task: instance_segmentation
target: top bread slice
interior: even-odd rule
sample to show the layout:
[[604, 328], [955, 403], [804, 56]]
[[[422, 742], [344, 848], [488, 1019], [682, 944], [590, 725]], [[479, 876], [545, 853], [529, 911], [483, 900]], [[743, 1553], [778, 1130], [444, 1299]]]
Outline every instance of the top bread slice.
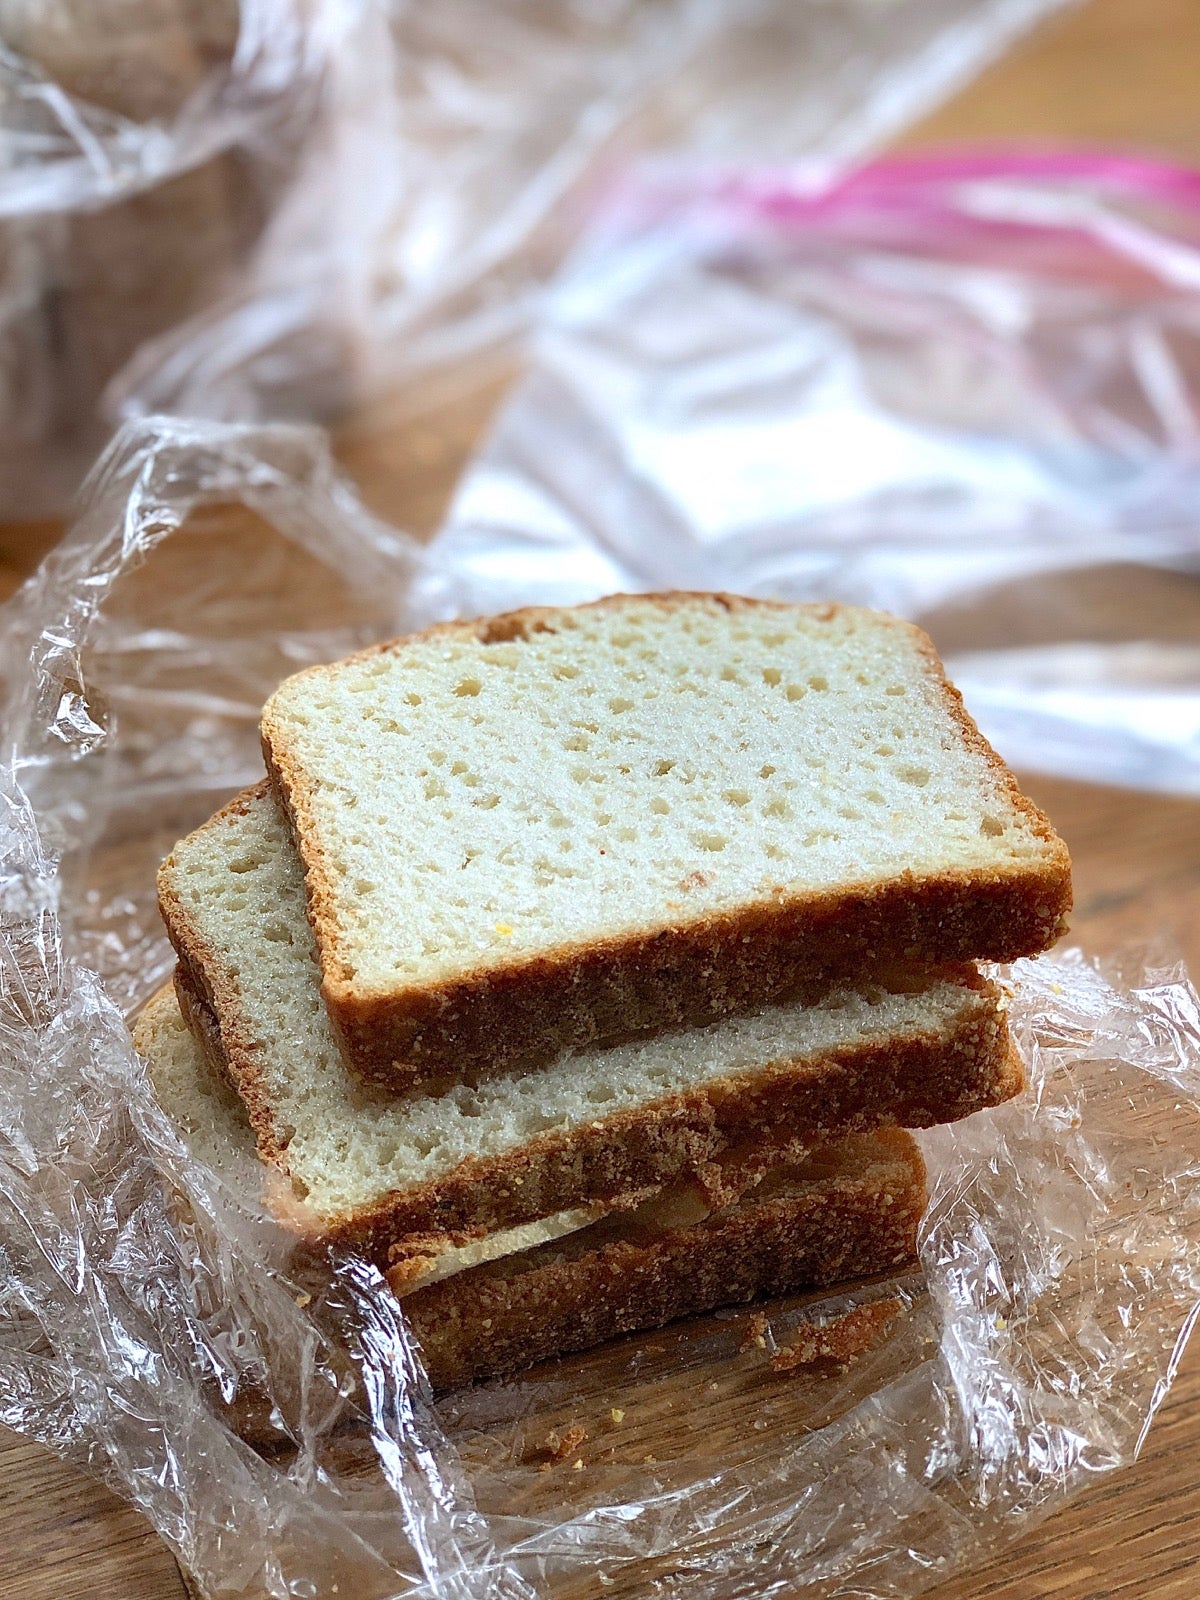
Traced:
[[713, 1023], [564, 1055], [535, 1073], [484, 1075], [478, 1083], [401, 1097], [364, 1083], [347, 1068], [319, 994], [316, 949], [307, 919], [301, 867], [267, 783], [240, 796], [176, 847], [159, 872], [160, 904], [180, 963], [176, 989], [193, 1033], [245, 1102], [263, 1159], [277, 1175], [273, 1198], [281, 1215], [306, 1234], [345, 1240], [387, 1262], [401, 1239], [428, 1234], [492, 1232], [595, 1203], [624, 1204], [630, 1195], [737, 1157], [745, 1172], [851, 1132], [892, 1124], [919, 1126], [955, 1119], [1010, 1097], [1023, 1082], [994, 986], [972, 969], [895, 973]]
[[287, 679], [266, 704], [261, 725], [267, 764], [298, 843], [328, 1008], [352, 1066], [399, 1089], [460, 1071], [498, 1070], [653, 1028], [700, 1022], [780, 999], [798, 983], [903, 958], [935, 963], [1036, 954], [1055, 940], [1071, 901], [1067, 849], [972, 724], [925, 634], [893, 617], [839, 606], [791, 606], [712, 595], [633, 596], [438, 627]]

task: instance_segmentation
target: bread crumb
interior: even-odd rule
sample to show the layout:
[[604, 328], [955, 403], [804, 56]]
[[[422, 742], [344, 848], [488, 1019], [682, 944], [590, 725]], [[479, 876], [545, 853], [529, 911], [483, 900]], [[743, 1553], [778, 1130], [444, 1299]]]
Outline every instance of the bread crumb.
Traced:
[[824, 1324], [807, 1324], [798, 1329], [790, 1343], [780, 1349], [772, 1359], [772, 1369], [780, 1373], [823, 1362], [832, 1362], [844, 1368], [873, 1346], [882, 1332], [902, 1311], [898, 1298], [890, 1297], [854, 1308]]
[[[547, 1436], [541, 1450], [549, 1456], [551, 1464], [563, 1462], [576, 1453], [588, 1437], [587, 1429], [581, 1425], [576, 1424], [560, 1433], [552, 1430]], [[582, 1467], [582, 1461], [578, 1461], [575, 1466]]]
[[741, 1354], [753, 1348], [766, 1349], [766, 1334], [769, 1329], [769, 1319], [763, 1311], [756, 1311], [748, 1318], [739, 1350]]
[[572, 1470], [577, 1471], [582, 1471], [584, 1464], [581, 1458], [577, 1458], [573, 1464]]
[[295, 1303], [298, 1308], [303, 1309], [307, 1307], [312, 1301], [312, 1295], [307, 1292], [303, 1292], [295, 1297]]

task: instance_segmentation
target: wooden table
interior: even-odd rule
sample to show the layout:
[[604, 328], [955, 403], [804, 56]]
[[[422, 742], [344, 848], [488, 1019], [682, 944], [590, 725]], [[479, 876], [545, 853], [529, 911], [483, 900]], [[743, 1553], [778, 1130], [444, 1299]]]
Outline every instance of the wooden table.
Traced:
[[[1119, 142], [1200, 161], [1200, 0], [1094, 0], [1047, 26], [911, 134], [908, 143], [1020, 135]], [[1012, 1600], [1092, 1600], [1120, 1595], [1130, 1600], [1189, 1600], [1198, 1591], [1192, 1565], [1200, 1554], [1200, 1350], [1193, 1348], [1137, 1466], [1105, 1483], [1022, 1541], [1004, 1559], [938, 1588], [937, 1600], [990, 1596]], [[134, 1511], [47, 1452], [0, 1430], [0, 1595], [45, 1600], [181, 1600], [186, 1592], [171, 1556]], [[1034, 779], [1028, 785], [1069, 841], [1076, 864], [1076, 936], [1094, 947], [1165, 929], [1200, 973], [1200, 803]], [[339, 453], [374, 507], [401, 525], [422, 532], [432, 528], [483, 415], [401, 429], [384, 404], [355, 420], [340, 434]], [[0, 592], [7, 592], [58, 532], [46, 526], [0, 529]], [[1133, 600], [1119, 573], [1099, 577], [1114, 606], [1138, 605], [1154, 616], [1159, 600], [1150, 590]]]

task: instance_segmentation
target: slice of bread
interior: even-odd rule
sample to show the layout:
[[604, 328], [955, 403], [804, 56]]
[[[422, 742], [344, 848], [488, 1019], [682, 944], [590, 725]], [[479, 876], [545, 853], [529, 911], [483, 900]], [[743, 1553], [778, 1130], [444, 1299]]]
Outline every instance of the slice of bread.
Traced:
[[972, 724], [925, 634], [885, 615], [835, 606], [789, 606], [714, 595], [613, 596], [594, 605], [446, 625], [289, 678], [268, 701], [262, 717], [263, 751], [301, 853], [328, 1008], [354, 1067], [400, 1089], [461, 1070], [498, 1070], [656, 1027], [694, 1024], [777, 1000], [820, 975], [856, 974], [883, 961], [1009, 960], [1050, 946], [1072, 901], [1067, 849]]
[[897, 1129], [826, 1145], [808, 1163], [778, 1168], [741, 1200], [690, 1226], [664, 1224], [654, 1198], [632, 1213], [615, 1214], [561, 1240], [466, 1271], [405, 1296], [404, 1303], [434, 1387], [442, 1390], [527, 1367], [545, 1358], [589, 1348], [619, 1335], [722, 1306], [903, 1268], [915, 1260], [917, 1228], [926, 1200], [924, 1163], [911, 1136]]
[[[229, 1084], [212, 1021], [201, 1001], [189, 1005], [191, 1020], [185, 1018], [173, 985], [168, 984], [148, 1002], [132, 1029], [135, 1046], [143, 1056], [159, 1104], [173, 1120], [185, 1145], [223, 1180], [246, 1193], [264, 1189], [268, 1197], [278, 1185], [279, 1173], [263, 1165], [244, 1104]], [[389, 1280], [399, 1294], [499, 1257], [518, 1253], [588, 1226], [607, 1212], [603, 1205], [592, 1205], [506, 1230], [457, 1238], [446, 1234], [405, 1236], [390, 1253]], [[662, 1189], [654, 1193], [665, 1224], [689, 1216], [696, 1220], [713, 1209], [696, 1183], [686, 1182], [675, 1197]], [[287, 1205], [289, 1221], [295, 1218], [294, 1202]]]
[[[408, 1261], [388, 1272], [422, 1345], [431, 1381], [442, 1390], [591, 1346], [616, 1335], [722, 1305], [897, 1268], [913, 1258], [917, 1225], [925, 1200], [923, 1163], [910, 1136], [893, 1129], [824, 1146], [803, 1163], [774, 1169], [749, 1196], [696, 1220], [654, 1196], [633, 1212], [613, 1215], [564, 1239], [476, 1266], [415, 1290]], [[196, 1154], [225, 1172], [255, 1160], [255, 1140], [243, 1106], [226, 1088], [189, 1032], [168, 987], [151, 1001], [133, 1031], [160, 1103]]]
[[[888, 1124], [919, 1126], [952, 1120], [1012, 1096], [1023, 1082], [994, 987], [971, 968], [885, 977], [710, 1024], [560, 1057], [535, 1074], [494, 1076], [401, 1100], [365, 1084], [347, 1068], [319, 995], [316, 950], [305, 912], [301, 866], [267, 784], [246, 792], [175, 848], [159, 874], [160, 902], [180, 963], [176, 989], [195, 1030], [247, 1105], [261, 1156], [280, 1177], [273, 1203], [304, 1233], [349, 1240], [381, 1260], [402, 1235], [487, 1233], [598, 1201], [610, 1206], [744, 1149], [762, 1165], [845, 1133]], [[173, 1014], [160, 1048], [195, 1049], [181, 1021]]]

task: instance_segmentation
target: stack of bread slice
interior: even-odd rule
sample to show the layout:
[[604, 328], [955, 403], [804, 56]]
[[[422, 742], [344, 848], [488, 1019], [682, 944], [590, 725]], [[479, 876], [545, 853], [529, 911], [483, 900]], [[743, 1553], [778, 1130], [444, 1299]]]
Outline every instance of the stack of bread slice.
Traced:
[[288, 679], [262, 713], [267, 776], [176, 847], [159, 874], [160, 905], [179, 961], [174, 981], [145, 1010], [135, 1033], [164, 1106], [208, 1158], [251, 1140], [263, 1165], [267, 1204], [304, 1238], [345, 1243], [376, 1260], [404, 1301], [436, 1387], [450, 1387], [718, 1305], [879, 1272], [912, 1259], [925, 1175], [908, 1129], [954, 1120], [1008, 1099], [1023, 1083], [997, 987], [974, 964], [1038, 953], [1056, 939], [1071, 901], [1067, 850], [971, 723], [926, 637], [904, 622], [852, 608], [778, 605], [713, 595], [660, 595], [441, 626]]

